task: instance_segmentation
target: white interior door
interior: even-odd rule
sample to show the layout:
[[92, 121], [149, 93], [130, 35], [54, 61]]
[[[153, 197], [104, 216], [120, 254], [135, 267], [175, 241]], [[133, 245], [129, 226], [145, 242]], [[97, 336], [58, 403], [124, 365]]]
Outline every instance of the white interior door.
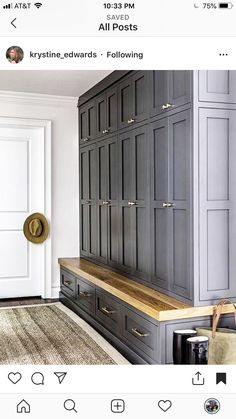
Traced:
[[26, 240], [23, 231], [23, 225], [26, 218], [32, 213], [36, 212], [45, 213], [45, 164], [44, 141], [44, 128], [39, 127], [35, 128], [29, 127], [5, 127], [0, 125], [0, 298], [7, 298], [31, 296], [42, 296], [42, 286], [44, 279], [44, 256], [45, 244], [34, 244]]

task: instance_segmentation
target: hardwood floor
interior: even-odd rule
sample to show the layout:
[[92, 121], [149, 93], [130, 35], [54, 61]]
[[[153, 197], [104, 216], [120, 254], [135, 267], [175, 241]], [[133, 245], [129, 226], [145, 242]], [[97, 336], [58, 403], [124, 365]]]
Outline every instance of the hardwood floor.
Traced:
[[0, 300], [0, 308], [3, 307], [19, 306], [23, 305], [27, 305], [38, 304], [38, 305], [48, 303], [46, 304], [58, 302], [60, 300], [56, 299], [43, 299], [39, 297], [28, 297], [26, 298], [20, 298], [8, 299], [4, 299]]

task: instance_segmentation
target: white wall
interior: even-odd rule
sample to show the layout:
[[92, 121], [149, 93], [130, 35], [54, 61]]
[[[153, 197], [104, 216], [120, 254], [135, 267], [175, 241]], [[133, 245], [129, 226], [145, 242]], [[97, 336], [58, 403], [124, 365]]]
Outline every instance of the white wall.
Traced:
[[78, 179], [78, 159], [77, 100], [74, 98], [67, 98], [39, 95], [6, 93], [2, 91], [0, 94], [0, 117], [14, 117], [38, 119], [46, 119], [52, 121], [52, 214], [51, 227], [52, 249], [52, 297], [57, 297], [59, 289], [59, 272], [58, 257], [67, 257], [78, 256], [79, 252], [79, 237], [78, 226], [79, 222], [78, 217], [79, 210]]

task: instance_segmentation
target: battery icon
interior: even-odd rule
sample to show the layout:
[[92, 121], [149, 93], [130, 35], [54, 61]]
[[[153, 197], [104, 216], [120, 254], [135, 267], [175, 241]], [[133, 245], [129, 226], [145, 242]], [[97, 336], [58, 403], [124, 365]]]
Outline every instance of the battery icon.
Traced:
[[218, 7], [222, 9], [230, 9], [234, 6], [233, 5], [231, 2], [225, 3], [225, 2], [223, 3], [219, 3]]

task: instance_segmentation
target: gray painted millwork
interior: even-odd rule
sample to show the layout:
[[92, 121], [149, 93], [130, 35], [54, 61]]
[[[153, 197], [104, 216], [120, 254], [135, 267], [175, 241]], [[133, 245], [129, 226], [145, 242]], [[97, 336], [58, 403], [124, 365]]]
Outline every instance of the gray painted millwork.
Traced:
[[[61, 267], [61, 287], [60, 300], [66, 305], [77, 313], [108, 339], [129, 361], [135, 364], [173, 364], [173, 358], [172, 352], [173, 342], [173, 334], [174, 330], [187, 329], [194, 329], [197, 327], [210, 327], [212, 323], [211, 316], [199, 317], [189, 319], [175, 320], [160, 322], [146, 315], [118, 298], [113, 296], [81, 277], [71, 273]], [[220, 327], [235, 328], [234, 316], [231, 314], [221, 316], [219, 324]], [[68, 286], [64, 282], [70, 282], [70, 289], [68, 293]]]
[[127, 72], [120, 78], [114, 74], [114, 83], [99, 93], [97, 89], [88, 91], [90, 99], [79, 108], [80, 127], [81, 219], [81, 255], [97, 262], [108, 265], [156, 289], [196, 306], [215, 303], [222, 298], [236, 299], [236, 268], [234, 231], [236, 222], [235, 203], [236, 198], [234, 162], [236, 158], [235, 142], [236, 82], [236, 71], [162, 71]]

